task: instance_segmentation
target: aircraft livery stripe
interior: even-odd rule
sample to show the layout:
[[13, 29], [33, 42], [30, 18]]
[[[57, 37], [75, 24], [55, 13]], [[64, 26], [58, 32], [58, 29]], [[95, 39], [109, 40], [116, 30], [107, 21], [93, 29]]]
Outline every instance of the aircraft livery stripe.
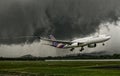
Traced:
[[64, 46], [64, 44], [61, 44], [61, 43], [57, 45], [57, 48], [63, 48]]

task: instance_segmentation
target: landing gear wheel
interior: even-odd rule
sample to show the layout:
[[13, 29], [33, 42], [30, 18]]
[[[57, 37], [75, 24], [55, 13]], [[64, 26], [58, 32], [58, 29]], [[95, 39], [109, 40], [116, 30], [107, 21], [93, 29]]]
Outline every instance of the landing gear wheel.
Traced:
[[75, 48], [71, 48], [70, 51], [73, 51], [74, 49]]
[[80, 51], [81, 53], [84, 49], [85, 48], [81, 47]]
[[106, 44], [103, 43], [102, 45], [104, 46]]

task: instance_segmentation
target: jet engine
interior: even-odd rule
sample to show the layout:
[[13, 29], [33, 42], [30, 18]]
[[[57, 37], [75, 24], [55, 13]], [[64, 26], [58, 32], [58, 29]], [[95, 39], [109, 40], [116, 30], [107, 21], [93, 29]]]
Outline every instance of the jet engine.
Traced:
[[89, 44], [88, 46], [89, 48], [93, 48], [97, 46], [96, 44]]

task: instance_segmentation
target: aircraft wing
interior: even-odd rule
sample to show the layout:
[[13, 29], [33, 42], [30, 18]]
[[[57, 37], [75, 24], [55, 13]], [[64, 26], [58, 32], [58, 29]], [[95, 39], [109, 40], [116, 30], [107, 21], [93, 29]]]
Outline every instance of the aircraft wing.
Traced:
[[66, 44], [72, 45], [71, 44], [74, 42], [62, 40], [54, 40], [45, 38], [41, 38], [41, 40], [43, 40], [51, 42], [56, 42]]
[[74, 43], [83, 44], [86, 42], [75, 42], [62, 40], [54, 40], [45, 38], [41, 38], [41, 40], [52, 42], [54, 42], [66, 44], [70, 45]]

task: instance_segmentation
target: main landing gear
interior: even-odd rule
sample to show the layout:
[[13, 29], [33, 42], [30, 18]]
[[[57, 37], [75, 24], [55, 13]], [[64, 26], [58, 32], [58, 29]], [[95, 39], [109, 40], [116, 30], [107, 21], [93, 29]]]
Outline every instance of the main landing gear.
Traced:
[[[84, 49], [84, 47], [81, 47], [80, 51], [81, 53]], [[70, 51], [72, 51], [76, 48], [71, 48]]]
[[84, 49], [85, 48], [81, 47], [80, 51], [81, 53]]
[[75, 48], [71, 48], [70, 51], [73, 51], [74, 49]]

